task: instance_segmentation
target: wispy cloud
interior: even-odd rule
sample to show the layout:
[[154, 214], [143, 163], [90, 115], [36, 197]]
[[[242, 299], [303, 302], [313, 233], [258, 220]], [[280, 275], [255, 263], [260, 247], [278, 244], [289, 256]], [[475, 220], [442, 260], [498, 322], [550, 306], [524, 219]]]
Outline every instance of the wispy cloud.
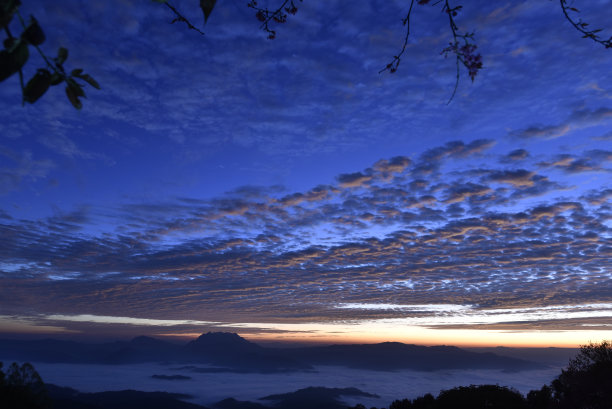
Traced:
[[510, 134], [511, 137], [529, 138], [543, 138], [548, 139], [557, 138], [565, 135], [571, 131], [597, 125], [609, 120], [612, 118], [612, 108], [603, 107], [593, 110], [575, 110], [567, 119], [560, 123], [552, 125], [533, 125], [523, 129], [512, 131]]
[[[581, 202], [553, 199], [534, 205], [527, 198], [562, 187], [541, 173], [549, 169], [533, 159], [523, 160], [519, 169], [501, 167], [484, 170], [475, 163], [471, 172], [464, 167], [491, 144], [484, 142], [454, 143], [427, 151], [415, 163], [404, 157], [377, 160], [370, 168], [338, 176], [335, 183], [285, 195], [283, 189], [243, 187], [209, 200], [178, 198], [162, 203], [136, 203], [103, 210], [90, 207], [40, 220], [6, 220], [0, 226], [2, 299], [11, 299], [11, 305], [58, 312], [47, 316], [50, 321], [165, 326], [239, 325], [246, 313], [250, 322], [284, 323], [329, 322], [378, 318], [407, 319], [411, 325], [478, 325], [551, 320], [608, 317], [611, 310], [602, 304], [608, 291], [609, 227], [601, 216], [609, 204], [607, 193], [593, 191]], [[419, 170], [423, 157], [435, 162], [439, 170], [462, 160], [462, 172], [448, 172], [423, 179]], [[585, 152], [592, 160], [607, 161], [609, 154], [602, 150]], [[108, 225], [102, 233], [91, 228], [102, 218]], [[189, 315], [189, 320], [172, 318]]]

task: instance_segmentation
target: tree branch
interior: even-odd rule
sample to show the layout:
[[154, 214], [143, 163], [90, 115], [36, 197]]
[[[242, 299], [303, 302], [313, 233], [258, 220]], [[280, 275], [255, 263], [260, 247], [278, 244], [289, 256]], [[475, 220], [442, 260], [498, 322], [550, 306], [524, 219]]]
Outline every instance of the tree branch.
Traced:
[[[257, 10], [256, 17], [261, 23], [260, 28], [261, 29], [268, 33], [268, 39], [272, 39], [276, 38], [276, 31], [270, 28], [271, 22], [281, 23], [281, 24], [286, 22], [289, 14], [295, 15], [298, 10], [293, 0], [283, 0], [282, 4], [279, 7], [272, 11], [267, 8], [259, 8], [256, 0], [252, 0], [246, 5], [249, 7]], [[286, 6], [290, 3], [289, 7]]]
[[569, 16], [568, 10], [574, 12], [579, 13], [578, 9], [570, 6], [567, 4], [567, 0], [560, 0], [560, 5], [562, 9], [563, 13], [565, 17], [572, 25], [578, 31], [583, 34], [583, 38], [589, 38], [598, 43], [603, 45], [606, 48], [612, 48], [612, 35], [608, 40], [603, 40], [597, 33], [603, 30], [601, 29], [587, 30], [588, 23], [584, 22], [579, 18], [576, 22]]
[[163, 3], [176, 15], [175, 19], [170, 23], [172, 24], [178, 21], [179, 22], [184, 22], [187, 26], [188, 28], [196, 31], [202, 35], [204, 35], [204, 32], [203, 32], [196, 27], [173, 6], [167, 2]]
[[453, 18], [453, 13], [449, 10], [451, 10], [448, 0], [445, 0], [445, 4], [443, 8], [447, 13], [449, 18], [449, 24], [453, 37], [453, 44], [455, 45], [456, 63], [456, 77], [454, 86], [453, 91], [448, 101], [447, 102], [447, 106], [452, 101], [457, 91], [459, 83], [460, 77], [460, 68], [459, 64], [460, 60], [458, 53], [456, 52], [458, 40], [457, 39], [457, 34], [456, 32], [457, 26]]
[[406, 33], [402, 47], [400, 51], [397, 55], [393, 57], [393, 60], [389, 63], [384, 68], [379, 71], [379, 74], [387, 70], [391, 73], [396, 72], [401, 60], [401, 57], [406, 50], [407, 45], [410, 33], [410, 19], [414, 2], [416, 0], [411, 0], [410, 6], [406, 16], [402, 21], [402, 23], [406, 28]]

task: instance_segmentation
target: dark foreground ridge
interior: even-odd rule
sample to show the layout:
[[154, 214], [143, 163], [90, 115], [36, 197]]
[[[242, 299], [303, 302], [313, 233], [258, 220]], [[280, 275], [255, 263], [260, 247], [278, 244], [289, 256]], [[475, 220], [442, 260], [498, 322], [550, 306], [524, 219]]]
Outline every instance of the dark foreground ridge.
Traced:
[[329, 365], [383, 371], [393, 371], [405, 369], [428, 371], [448, 369], [501, 369], [509, 371], [516, 371], [543, 368], [543, 364], [512, 357], [503, 356], [490, 352], [476, 352], [450, 346], [438, 346], [430, 347], [391, 342], [375, 344], [338, 345], [298, 348], [267, 348], [251, 342], [233, 333], [209, 332], [186, 344], [180, 345], [148, 337], [141, 336], [129, 341], [93, 344], [48, 339], [36, 340], [0, 340], [0, 359], [21, 361], [60, 363], [116, 364], [155, 362], [168, 362], [190, 364], [208, 364], [208, 368], [192, 366], [188, 368], [196, 372], [276, 373], [281, 372], [312, 371], [315, 365]]
[[214, 409], [310, 409], [314, 408], [319, 409], [347, 409], [347, 405], [340, 399], [344, 396], [369, 397], [379, 397], [376, 395], [368, 393], [355, 388], [337, 388], [315, 387], [309, 387], [292, 392], [267, 396], [259, 399], [270, 403], [265, 404], [249, 401], [239, 401], [233, 398], [227, 398], [212, 405]]
[[314, 387], [310, 387], [289, 393], [270, 395], [260, 399], [274, 402], [274, 407], [284, 408], [305, 409], [313, 408], [328, 409], [342, 409], [347, 406], [339, 400], [343, 396], [372, 397], [378, 398], [378, 395], [368, 393], [355, 388], [336, 388]]
[[[612, 400], [612, 343], [604, 341], [599, 344], [582, 345], [580, 351], [551, 383], [530, 391], [525, 397], [515, 389], [497, 385], [479, 385], [461, 386], [441, 391], [437, 397], [428, 394], [412, 399], [393, 400], [388, 409], [606, 409], [610, 409]], [[205, 409], [205, 407], [184, 401], [193, 397], [188, 395], [160, 392], [143, 392], [130, 390], [94, 393], [82, 393], [73, 389], [44, 384], [41, 378], [32, 365], [28, 363], [20, 365], [13, 362], [4, 373], [0, 362], [0, 409], [49, 409], [53, 408], [76, 409], [126, 409], [131, 408], [164, 409]], [[270, 405], [227, 398], [213, 405], [215, 409], [367, 409], [361, 404], [348, 408], [341, 398], [345, 396], [369, 398], [378, 396], [353, 388], [310, 387], [290, 393], [276, 394], [259, 398], [264, 401], [271, 401]]]

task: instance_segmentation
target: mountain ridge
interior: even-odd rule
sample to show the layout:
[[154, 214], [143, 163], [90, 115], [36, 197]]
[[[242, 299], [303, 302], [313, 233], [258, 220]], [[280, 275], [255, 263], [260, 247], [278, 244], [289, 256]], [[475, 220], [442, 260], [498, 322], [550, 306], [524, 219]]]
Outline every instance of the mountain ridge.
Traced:
[[129, 341], [118, 341], [110, 343], [91, 344], [51, 339], [21, 341], [0, 339], [0, 359], [16, 359], [21, 361], [113, 364], [151, 362], [199, 363], [211, 365], [213, 370], [262, 373], [304, 371], [312, 371], [314, 366], [335, 366], [384, 371], [395, 371], [405, 369], [428, 371], [447, 369], [501, 369], [515, 371], [542, 368], [546, 365], [534, 361], [496, 354], [490, 350], [479, 352], [452, 346], [426, 346], [396, 342], [386, 342], [374, 344], [355, 344], [283, 348], [264, 347], [248, 340], [235, 333], [225, 332], [208, 332], [182, 345], [146, 336], [136, 337]]

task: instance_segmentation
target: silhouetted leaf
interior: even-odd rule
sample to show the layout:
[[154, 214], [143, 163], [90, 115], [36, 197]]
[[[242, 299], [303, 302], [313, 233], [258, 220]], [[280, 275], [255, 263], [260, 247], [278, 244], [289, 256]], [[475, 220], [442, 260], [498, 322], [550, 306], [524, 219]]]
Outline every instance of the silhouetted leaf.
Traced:
[[69, 86], [74, 89], [75, 94], [79, 97], [84, 97], [86, 96], [84, 90], [83, 90], [81, 85], [77, 83], [74, 79], [70, 78], [69, 77], [66, 81], [68, 85]]
[[56, 72], [51, 77], [50, 84], [52, 85], [56, 85], [60, 84], [63, 80], [64, 79], [63, 76]]
[[45, 40], [45, 35], [37, 21], [32, 15], [30, 23], [23, 33], [21, 37], [33, 45], [38, 45], [42, 44]]
[[85, 81], [90, 85], [97, 89], [101, 89], [99, 84], [94, 78], [87, 74], [83, 74], [83, 69], [79, 68], [71, 70], [71, 76], [79, 78]]
[[75, 93], [73, 88], [69, 86], [66, 86], [66, 94], [69, 100], [73, 106], [77, 109], [81, 109], [82, 107], [82, 103], [79, 99], [77, 95]]
[[79, 75], [79, 79], [80, 78], [87, 82], [88, 84], [97, 89], [99, 89], [101, 88], [99, 84], [94, 78], [87, 74], [86, 74]]
[[13, 15], [17, 8], [21, 3], [19, 0], [2, 0], [0, 3], [0, 29], [6, 27], [12, 19]]
[[67, 84], [66, 89], [66, 94], [69, 100], [73, 106], [77, 109], [82, 109], [82, 103], [79, 99], [79, 97], [85, 97], [85, 94], [81, 86], [74, 80], [70, 78], [66, 80]]
[[204, 16], [205, 22], [206, 24], [207, 20], [211, 13], [215, 5], [216, 1], [217, 0], [200, 0], [200, 8], [202, 9]]
[[0, 51], [0, 81], [2, 81], [9, 77], [21, 69], [28, 59], [29, 55], [29, 51], [27, 43], [24, 41], [18, 40], [13, 43], [9, 49]]
[[48, 70], [44, 69], [39, 69], [33, 78], [29, 80], [24, 89], [23, 94], [23, 99], [25, 102], [32, 103], [36, 102], [48, 89], [51, 84], [51, 80], [52, 76]]
[[18, 41], [12, 52], [10, 52], [11, 57], [13, 64], [15, 64], [17, 71], [25, 64], [28, 59], [29, 55], [29, 51], [27, 43], [23, 41]]
[[3, 42], [4, 48], [7, 50], [11, 49], [13, 46], [18, 40], [17, 38], [11, 37], [7, 37]]
[[5, 50], [1, 50], [0, 53], [0, 81], [2, 81], [11, 76], [14, 72], [10, 66], [9, 63], [9, 58], [10, 60], [9, 53]]
[[61, 46], [58, 50], [58, 54], [56, 58], [55, 57], [55, 61], [58, 65], [62, 65], [65, 62], [68, 57], [68, 51], [66, 48], [62, 47]]

